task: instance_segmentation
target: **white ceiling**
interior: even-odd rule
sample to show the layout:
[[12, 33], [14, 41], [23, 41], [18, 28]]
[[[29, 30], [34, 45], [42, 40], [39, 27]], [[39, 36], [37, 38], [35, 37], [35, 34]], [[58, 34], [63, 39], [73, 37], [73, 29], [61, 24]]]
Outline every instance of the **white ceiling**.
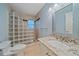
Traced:
[[41, 9], [45, 4], [46, 3], [11, 3], [9, 4], [10, 6], [14, 11], [24, 15], [28, 15], [35, 16]]

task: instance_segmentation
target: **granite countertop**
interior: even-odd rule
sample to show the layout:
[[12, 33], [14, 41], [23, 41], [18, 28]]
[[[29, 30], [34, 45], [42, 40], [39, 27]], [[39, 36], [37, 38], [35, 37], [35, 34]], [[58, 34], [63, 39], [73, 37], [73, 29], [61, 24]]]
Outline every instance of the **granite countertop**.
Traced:
[[15, 55], [16, 55], [25, 48], [26, 48], [26, 45], [24, 44], [18, 44], [13, 47], [10, 47], [6, 53], [3, 54], [5, 55], [9, 55], [9, 56], [14, 54]]
[[[52, 51], [56, 53], [56, 55], [61, 56], [76, 56], [78, 55], [71, 53], [73, 52], [69, 52], [70, 49], [71, 51], [71, 48], [65, 47], [64, 47], [62, 43], [61, 47], [56, 45], [57, 46], [51, 45], [49, 45], [51, 44], [47, 42], [50, 40], [53, 40], [57, 38], [49, 36], [47, 37], [39, 38], [38, 40], [43, 44], [46, 46]], [[61, 43], [60, 41], [59, 43]], [[58, 40], [57, 41], [58, 43]], [[64, 44], [65, 44], [65, 43], [64, 42]]]
[[1, 42], [0, 45], [0, 49], [3, 49], [7, 47], [11, 42], [12, 41], [3, 41], [5, 42]]

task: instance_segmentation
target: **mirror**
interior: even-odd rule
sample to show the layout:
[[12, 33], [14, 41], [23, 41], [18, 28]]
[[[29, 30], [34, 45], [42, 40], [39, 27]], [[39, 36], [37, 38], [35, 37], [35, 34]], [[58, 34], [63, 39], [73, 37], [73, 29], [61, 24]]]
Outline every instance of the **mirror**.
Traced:
[[[70, 4], [64, 7], [65, 8], [59, 9], [59, 10], [55, 12], [55, 17], [56, 29], [56, 33], [68, 34], [72, 32], [72, 28], [68, 28], [72, 26], [73, 26], [71, 20], [72, 22], [73, 15], [72, 14], [73, 8], [73, 4]], [[69, 25], [68, 27], [69, 23], [71, 23], [70, 26]], [[70, 21], [68, 20], [71, 19]], [[62, 6], [61, 5], [61, 7], [62, 7]]]
[[69, 12], [65, 14], [66, 19], [66, 23], [65, 26], [66, 24], [65, 29], [66, 27], [65, 31], [66, 33], [71, 34], [73, 33], [73, 13], [71, 12]]
[[79, 4], [77, 3], [72, 3], [59, 10], [55, 12], [55, 19], [56, 27], [55, 25], [56, 29], [56, 33], [69, 34], [74, 36], [75, 37], [79, 37]]

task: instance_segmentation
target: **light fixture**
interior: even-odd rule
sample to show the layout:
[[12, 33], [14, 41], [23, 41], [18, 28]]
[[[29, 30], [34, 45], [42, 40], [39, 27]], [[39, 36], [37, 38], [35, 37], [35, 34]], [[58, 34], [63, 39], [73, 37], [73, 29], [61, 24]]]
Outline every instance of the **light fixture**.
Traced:
[[52, 9], [53, 8], [49, 8], [48, 12], [49, 10], [49, 13]]
[[59, 5], [57, 4], [54, 5], [55, 7]]

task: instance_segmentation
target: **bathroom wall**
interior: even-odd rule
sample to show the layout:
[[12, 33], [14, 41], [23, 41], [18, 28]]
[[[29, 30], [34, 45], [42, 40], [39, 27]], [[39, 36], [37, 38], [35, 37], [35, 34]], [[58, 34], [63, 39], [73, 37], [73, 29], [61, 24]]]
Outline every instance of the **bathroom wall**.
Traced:
[[[56, 22], [61, 22], [61, 20], [57, 20], [60, 19], [59, 17], [61, 17], [62, 21], [63, 22], [63, 18], [61, 16], [65, 14], [62, 14], [62, 13], [66, 13], [67, 11], [64, 10], [64, 12], [62, 11], [62, 13], [61, 13], [61, 11], [58, 12], [58, 10], [59, 10], [70, 4], [69, 3], [58, 3], [58, 5], [56, 5], [54, 3], [51, 3], [49, 4], [49, 3], [45, 4], [45, 5], [38, 14], [39, 17], [40, 17], [40, 20], [36, 22], [36, 28], [39, 28], [39, 33], [40, 33], [39, 35], [40, 35], [40, 37], [48, 36], [47, 35], [52, 34], [53, 32], [61, 32], [62, 33], [62, 30], [61, 30], [62, 28], [61, 28], [63, 26], [63, 28], [64, 28], [64, 25], [62, 25], [62, 23], [61, 24]], [[70, 8], [71, 6], [67, 8], [64, 9], [68, 9], [69, 8], [69, 10], [71, 10], [71, 8]], [[55, 17], [55, 14], [58, 15]], [[60, 16], [60, 13], [61, 13], [61, 16]], [[63, 32], [64, 32], [64, 29]], [[50, 9], [50, 8], [52, 8]], [[57, 18], [55, 19], [55, 18]], [[56, 25], [56, 24], [58, 24]], [[41, 28], [43, 28], [41, 29]], [[47, 28], [45, 29], [45, 28]], [[56, 12], [56, 13], [55, 13]], [[58, 17], [58, 18], [57, 17]], [[64, 24], [64, 23], [63, 23]], [[62, 26], [61, 26], [62, 25]], [[60, 29], [59, 28], [60, 28]]]
[[[54, 32], [65, 34], [66, 34], [66, 15], [65, 17], [66, 13], [72, 12], [73, 14], [73, 30], [72, 35], [78, 37], [79, 37], [79, 4], [78, 3], [72, 4], [68, 3], [70, 4], [58, 4], [58, 6], [54, 7], [53, 4], [46, 4], [40, 12], [39, 11], [40, 20], [36, 22], [36, 28], [39, 28], [40, 36], [45, 36], [53, 33]], [[48, 11], [51, 6], [53, 11], [48, 12], [50, 11]], [[45, 31], [40, 29], [42, 28], [47, 28], [47, 30]], [[52, 24], [52, 25], [51, 26], [51, 24]], [[43, 34], [43, 32], [44, 32], [44, 33]]]
[[39, 33], [40, 37], [42, 37], [46, 36], [50, 34], [52, 34], [52, 29], [53, 31], [52, 26], [52, 13], [53, 12], [49, 11], [49, 9], [52, 4], [45, 4], [45, 5], [39, 13], [40, 20], [36, 22], [36, 28], [39, 28]]
[[0, 41], [7, 40], [8, 40], [8, 26], [9, 14], [9, 9], [7, 5], [8, 4], [0, 3]]
[[74, 36], [79, 37], [79, 3], [74, 3], [73, 6], [73, 32], [74, 34], [73, 33]]
[[56, 28], [56, 32], [59, 33], [65, 34], [66, 22], [65, 14], [73, 11], [73, 4], [70, 4], [61, 9], [55, 12], [55, 22]]

